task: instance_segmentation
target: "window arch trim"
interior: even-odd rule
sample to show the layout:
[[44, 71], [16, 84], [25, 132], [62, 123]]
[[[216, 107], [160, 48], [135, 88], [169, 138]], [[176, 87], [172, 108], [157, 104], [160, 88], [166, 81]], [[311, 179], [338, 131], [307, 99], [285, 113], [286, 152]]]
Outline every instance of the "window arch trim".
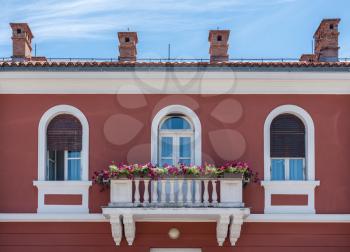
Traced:
[[75, 107], [68, 105], [58, 105], [51, 108], [44, 113], [40, 120], [38, 130], [38, 181], [45, 181], [46, 153], [47, 138], [46, 135], [48, 126], [51, 120], [55, 117], [61, 114], [68, 114], [73, 116], [77, 118], [80, 122], [82, 126], [82, 139], [81, 162], [82, 168], [81, 181], [88, 181], [89, 155], [89, 127], [87, 119], [81, 111]]
[[151, 132], [151, 159], [152, 163], [157, 164], [158, 162], [158, 149], [159, 127], [162, 122], [163, 122], [164, 118], [170, 114], [182, 114], [190, 120], [193, 126], [194, 134], [194, 165], [201, 165], [202, 161], [201, 157], [202, 155], [201, 150], [202, 152], [201, 139], [201, 124], [199, 119], [197, 115], [194, 111], [187, 107], [182, 105], [170, 105], [165, 107], [159, 111], [154, 117], [152, 121]]
[[294, 105], [282, 105], [272, 110], [267, 117], [264, 124], [264, 180], [269, 181], [271, 180], [270, 168], [271, 164], [270, 149], [270, 129], [272, 121], [279, 115], [284, 114], [291, 114], [296, 116], [304, 123], [305, 129], [305, 141], [306, 173], [306, 180], [315, 180], [315, 133], [314, 124], [312, 119], [309, 113], [302, 108], [298, 106]]

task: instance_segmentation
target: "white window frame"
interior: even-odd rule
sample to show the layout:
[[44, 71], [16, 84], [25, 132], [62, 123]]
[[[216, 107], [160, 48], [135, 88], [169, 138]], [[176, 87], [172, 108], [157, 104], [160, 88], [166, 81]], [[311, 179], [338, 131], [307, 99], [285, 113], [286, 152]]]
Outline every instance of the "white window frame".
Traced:
[[160, 157], [159, 152], [159, 127], [163, 121], [168, 115], [173, 114], [181, 114], [185, 118], [190, 121], [193, 128], [193, 145], [194, 145], [192, 154], [193, 158], [193, 165], [202, 165], [202, 155], [201, 150], [202, 152], [201, 139], [201, 124], [199, 119], [197, 115], [194, 111], [187, 107], [182, 105], [171, 105], [166, 107], [165, 107], [159, 111], [154, 117], [152, 122], [151, 131], [151, 160], [153, 164], [158, 164], [159, 158]]
[[[309, 113], [299, 106], [289, 104], [280, 106], [272, 110], [267, 117], [264, 124], [264, 180], [260, 183], [264, 187], [265, 195], [265, 213], [315, 213], [314, 192], [316, 186], [320, 185], [320, 181], [315, 181], [315, 130], [313, 121]], [[270, 129], [273, 119], [282, 114], [287, 114], [285, 113], [297, 116], [303, 123], [305, 127], [305, 167], [306, 165], [305, 174], [305, 180], [299, 180], [301, 181], [293, 180], [271, 181], [271, 166], [270, 143]], [[308, 195], [308, 203], [304, 206], [293, 206], [285, 205], [281, 206], [277, 205], [271, 205], [271, 196], [274, 194], [297, 195]]]
[[[194, 149], [195, 151], [194, 144], [194, 128], [190, 120], [188, 119], [184, 116], [176, 116], [181, 118], [185, 120], [190, 124], [191, 128], [192, 129], [161, 129], [161, 127], [166, 120], [175, 116], [167, 116], [160, 122], [159, 127], [158, 152], [158, 156], [159, 158], [157, 162], [159, 164], [161, 163], [161, 159], [167, 159], [167, 157], [163, 157], [162, 155], [161, 140], [162, 137], [170, 137], [174, 140], [172, 145], [173, 149], [172, 157], [169, 157], [169, 159], [172, 159], [174, 165], [178, 164], [180, 159], [190, 159], [190, 164], [194, 164]], [[183, 137], [190, 137], [191, 139], [191, 156], [189, 157], [180, 157], [180, 138]]]
[[[69, 105], [58, 105], [51, 108], [44, 113], [40, 120], [38, 130], [38, 181], [33, 181], [33, 185], [38, 188], [38, 207], [37, 212], [41, 213], [44, 212], [56, 213], [63, 212], [89, 212], [88, 204], [89, 188], [93, 183], [88, 179], [89, 174], [89, 126], [86, 116], [78, 109]], [[47, 157], [46, 159], [47, 151], [47, 129], [48, 125], [52, 119], [61, 114], [69, 114], [77, 118], [80, 122], [82, 126], [82, 139], [81, 162], [81, 180], [50, 181], [46, 180], [46, 171]], [[45, 205], [45, 195], [49, 194], [77, 194], [82, 195], [82, 205]]]

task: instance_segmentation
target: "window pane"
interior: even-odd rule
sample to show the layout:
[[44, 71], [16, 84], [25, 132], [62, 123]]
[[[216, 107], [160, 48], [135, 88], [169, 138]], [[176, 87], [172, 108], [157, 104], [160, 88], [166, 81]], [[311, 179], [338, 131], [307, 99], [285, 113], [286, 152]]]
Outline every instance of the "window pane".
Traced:
[[160, 166], [169, 165], [173, 165], [173, 159], [161, 159]]
[[191, 138], [189, 137], [180, 137], [180, 157], [191, 157]]
[[68, 158], [80, 158], [80, 152], [78, 151], [68, 151]]
[[285, 166], [284, 159], [272, 159], [271, 162], [271, 180], [285, 180]]
[[47, 164], [46, 179], [49, 180], [64, 180], [64, 151], [48, 151], [47, 158]]
[[304, 159], [290, 159], [289, 161], [290, 179], [291, 180], [303, 180], [304, 178], [303, 160]]
[[173, 138], [171, 137], [162, 137], [161, 140], [161, 157], [172, 157], [173, 155]]
[[54, 162], [56, 158], [56, 154], [55, 151], [48, 151], [48, 155], [49, 159], [53, 160]]
[[183, 118], [179, 117], [172, 117], [167, 119], [166, 119], [163, 124], [162, 123], [161, 129], [191, 129], [191, 125]]
[[181, 159], [180, 158], [179, 163], [186, 165], [191, 165], [191, 159]]
[[56, 170], [55, 172], [56, 161], [56, 157], [55, 151], [48, 151], [47, 158], [47, 162], [46, 179], [49, 180], [55, 180], [55, 176]]
[[79, 159], [71, 159], [69, 160], [68, 161], [68, 180], [80, 180], [80, 174], [81, 160]]
[[56, 159], [57, 163], [56, 168], [56, 180], [65, 180], [64, 171], [65, 161], [65, 157], [64, 151], [56, 151]]

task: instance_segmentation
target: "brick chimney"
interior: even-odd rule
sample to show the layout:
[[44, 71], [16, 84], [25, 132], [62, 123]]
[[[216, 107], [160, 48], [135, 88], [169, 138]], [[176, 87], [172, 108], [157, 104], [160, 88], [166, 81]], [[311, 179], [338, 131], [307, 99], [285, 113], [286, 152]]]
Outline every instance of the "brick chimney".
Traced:
[[12, 58], [16, 60], [30, 60], [32, 56], [32, 46], [31, 44], [34, 37], [32, 33], [30, 28], [27, 23], [10, 23], [12, 30], [13, 51], [13, 55]]
[[229, 57], [227, 53], [229, 44], [228, 43], [229, 36], [230, 32], [229, 30], [210, 30], [209, 33], [208, 40], [210, 44], [209, 52], [210, 56], [210, 63], [220, 62], [224, 62], [228, 61]]
[[315, 54], [302, 54], [299, 60], [300, 61], [310, 62], [314, 62], [317, 61], [316, 56]]
[[338, 61], [338, 50], [339, 52], [338, 40], [339, 34], [338, 29], [338, 25], [341, 19], [323, 19], [321, 22], [314, 35], [314, 41], [315, 45], [314, 52], [318, 61], [323, 62], [331, 62]]
[[136, 45], [138, 42], [137, 32], [118, 32], [119, 46], [119, 61], [136, 61], [136, 57], [137, 53]]

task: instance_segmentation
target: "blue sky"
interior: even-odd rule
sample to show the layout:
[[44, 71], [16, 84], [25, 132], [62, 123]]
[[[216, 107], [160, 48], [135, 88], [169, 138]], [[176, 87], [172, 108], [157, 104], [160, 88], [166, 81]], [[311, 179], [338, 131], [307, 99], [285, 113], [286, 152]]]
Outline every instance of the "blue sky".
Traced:
[[312, 36], [322, 18], [331, 18], [340, 17], [340, 57], [350, 57], [350, 1], [346, 0], [193, 0], [49, 0], [0, 0], [1, 11], [0, 22], [0, 57], [11, 56], [11, 32], [8, 23], [13, 22], [29, 22], [35, 37], [34, 41], [37, 45], [37, 54], [49, 57], [117, 57], [117, 32], [126, 30], [137, 31], [139, 39], [138, 50], [138, 57], [143, 58], [147, 57], [158, 58], [167, 56], [167, 46], [171, 43], [171, 57], [199, 58], [208, 58], [208, 29], [231, 29], [229, 54], [231, 58], [265, 58], [288, 57], [297, 58], [303, 53], [310, 53]]

